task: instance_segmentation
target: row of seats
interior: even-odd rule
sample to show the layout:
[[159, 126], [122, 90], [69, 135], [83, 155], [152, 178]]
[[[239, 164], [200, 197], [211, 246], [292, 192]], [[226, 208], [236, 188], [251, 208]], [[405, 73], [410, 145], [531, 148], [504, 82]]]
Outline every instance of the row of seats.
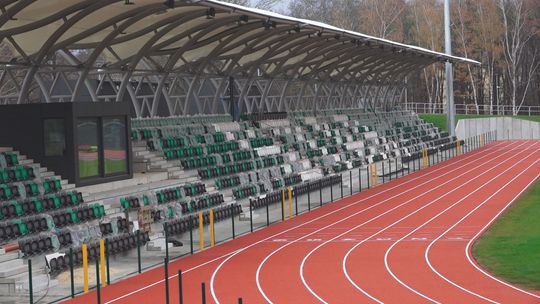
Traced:
[[37, 183], [33, 181], [27, 181], [19, 183], [5, 184], [0, 184], [0, 201], [2, 201], [19, 198], [24, 195], [26, 197], [34, 197], [43, 194], [48, 194], [56, 192], [62, 190], [61, 181], [54, 179], [44, 180], [41, 184], [43, 188], [43, 193], [40, 193], [39, 187]]
[[177, 200], [181, 198], [182, 196], [180, 187], [173, 187], [175, 188], [171, 188], [158, 191], [154, 194], [156, 194], [158, 204], [162, 204]]
[[82, 193], [73, 191], [68, 193], [62, 193], [50, 195], [43, 198], [36, 198], [20, 201], [12, 200], [14, 201], [5, 202], [0, 204], [0, 219], [7, 219], [36, 214], [47, 211], [54, 210], [77, 205], [84, 202], [82, 195]]
[[22, 181], [27, 181], [35, 178], [34, 168], [29, 166], [21, 166], [17, 165], [9, 168], [0, 169], [0, 184], [8, 184], [13, 182]]
[[49, 235], [40, 235], [40, 236], [19, 240], [18, 245], [19, 243], [19, 249], [26, 257], [35, 255], [47, 252], [53, 250], [53, 236]]
[[21, 237], [27, 235], [47, 231], [51, 229], [47, 220], [45, 217], [38, 217], [22, 220], [16, 220], [9, 223], [0, 223], [0, 243]]
[[[128, 251], [137, 247], [137, 241], [140, 246], [144, 246], [149, 240], [149, 235], [146, 233], [140, 233], [138, 238], [136, 233], [131, 233], [129, 234], [124, 234], [112, 237], [106, 239], [106, 252], [110, 255], [114, 255]], [[62, 272], [70, 267], [70, 259], [69, 252], [66, 252], [62, 255], [51, 259], [48, 264], [49, 269], [52, 274], [56, 274]], [[100, 259], [100, 246], [99, 242], [90, 242], [87, 246], [88, 261], [94, 261]], [[83, 261], [82, 246], [73, 250], [72, 263], [74, 267], [82, 264]]]
[[245, 186], [234, 189], [233, 190], [233, 195], [235, 198], [236, 199], [243, 199], [254, 195], [257, 194], [257, 187], [253, 185], [248, 185], [250, 186]]
[[215, 194], [208, 195], [201, 197], [196, 200], [192, 200], [188, 202], [181, 202], [182, 213], [185, 214], [194, 212], [213, 207], [222, 204], [224, 200], [223, 194], [219, 193], [213, 193]]
[[56, 227], [62, 227], [92, 220], [97, 219], [102, 219], [105, 215], [105, 210], [103, 205], [97, 204], [91, 205], [85, 205], [77, 208], [71, 209], [67, 209], [60, 211], [56, 212], [52, 215], [54, 223]]
[[[181, 234], [187, 232], [191, 229], [196, 229], [199, 225], [199, 220], [198, 216], [189, 215], [181, 218], [166, 222], [167, 231], [168, 235], [176, 235]], [[226, 206], [222, 206], [214, 209], [214, 221], [217, 222], [237, 215], [241, 213], [242, 211], [241, 205], [237, 204], [233, 204]], [[203, 224], [208, 225], [210, 221], [209, 218], [209, 210], [203, 211]]]
[[18, 155], [13, 152], [4, 152], [0, 153], [0, 167], [5, 168], [7, 168], [15, 166], [19, 164], [18, 157], [16, 156]]
[[215, 178], [231, 174], [245, 172], [254, 170], [255, 167], [253, 162], [244, 162], [240, 163], [222, 166], [218, 166], [211, 168], [204, 169], [198, 170], [199, 177], [203, 179]]

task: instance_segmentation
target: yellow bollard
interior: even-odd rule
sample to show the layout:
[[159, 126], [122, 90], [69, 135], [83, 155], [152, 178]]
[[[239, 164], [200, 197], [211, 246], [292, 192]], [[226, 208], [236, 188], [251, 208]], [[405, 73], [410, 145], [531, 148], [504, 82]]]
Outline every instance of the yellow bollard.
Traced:
[[106, 270], [105, 265], [106, 267], [105, 260], [105, 243], [103, 239], [101, 239], [100, 242], [100, 267], [102, 288], [106, 286]]
[[88, 269], [88, 262], [87, 245], [83, 243], [82, 248], [82, 252], [83, 272], [83, 287], [84, 293], [88, 293], [89, 289]]
[[213, 209], [210, 209], [210, 216], [209, 214], [210, 222], [210, 228], [209, 226], [210, 233], [210, 237], [211, 247], [214, 247], [215, 245], [215, 238], [214, 221], [214, 214]]
[[290, 187], [288, 188], [289, 200], [289, 218], [292, 218], [293, 214], [293, 210], [291, 209], [293, 209], [292, 196], [292, 187]]
[[200, 247], [200, 251], [203, 251], [204, 249], [204, 230], [203, 214], [201, 210], [199, 213], [199, 233]]

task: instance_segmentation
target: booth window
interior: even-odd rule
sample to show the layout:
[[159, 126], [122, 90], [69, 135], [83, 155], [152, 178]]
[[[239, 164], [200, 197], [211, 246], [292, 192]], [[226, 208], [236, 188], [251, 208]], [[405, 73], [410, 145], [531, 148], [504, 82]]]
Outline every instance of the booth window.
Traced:
[[79, 174], [80, 178], [99, 176], [99, 139], [98, 118], [86, 118], [77, 120], [78, 144]]
[[65, 132], [65, 124], [64, 119], [43, 119], [44, 145], [45, 157], [64, 156], [65, 154], [66, 143]]
[[110, 175], [114, 174], [127, 173], [127, 148], [126, 127], [125, 118], [121, 117], [117, 117], [113, 118], [103, 118], [103, 134], [104, 156], [104, 167], [105, 175]]

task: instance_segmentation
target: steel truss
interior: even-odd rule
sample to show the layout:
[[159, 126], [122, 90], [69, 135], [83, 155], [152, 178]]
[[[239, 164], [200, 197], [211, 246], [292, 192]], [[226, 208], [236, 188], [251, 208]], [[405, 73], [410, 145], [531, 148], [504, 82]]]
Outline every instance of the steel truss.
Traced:
[[231, 77], [234, 81], [235, 100], [242, 111], [246, 113], [360, 107], [367, 109], [392, 108], [399, 104], [403, 96], [404, 80], [407, 75], [437, 62], [467, 60], [346, 31], [321, 24], [212, 1], [175, 1], [172, 7], [160, 0], [134, 0], [135, 5], [125, 5], [125, 0], [66, 0], [61, 2], [42, 0], [0, 0], [0, 45], [10, 53], [0, 59], [0, 104], [47, 102], [106, 101], [131, 101], [136, 117], [228, 113], [229, 107], [227, 96]]

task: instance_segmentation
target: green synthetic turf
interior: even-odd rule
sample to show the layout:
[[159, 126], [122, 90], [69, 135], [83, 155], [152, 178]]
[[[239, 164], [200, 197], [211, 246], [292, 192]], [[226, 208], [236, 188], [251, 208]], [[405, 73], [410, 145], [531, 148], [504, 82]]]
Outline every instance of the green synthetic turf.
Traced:
[[[437, 127], [443, 130], [447, 130], [447, 119], [445, 114], [419, 114], [419, 117], [427, 122], [433, 123]], [[491, 115], [456, 115], [456, 123], [462, 119], [484, 118], [493, 117], [501, 117], [503, 116]], [[540, 116], [520, 116], [507, 116], [525, 120], [540, 122]]]
[[105, 165], [104, 163], [105, 169], [105, 174], [122, 173], [126, 173], [127, 171], [127, 160], [115, 160], [105, 159]]
[[[99, 172], [98, 161], [96, 160], [79, 160], [79, 173], [80, 177], [91, 177], [98, 176]], [[122, 173], [127, 172], [127, 160], [112, 160], [106, 159], [104, 164], [105, 168], [105, 173], [107, 174]]]
[[480, 265], [502, 279], [525, 288], [540, 291], [540, 181], [537, 181], [508, 211], [504, 213], [484, 235], [473, 245], [473, 254]]

